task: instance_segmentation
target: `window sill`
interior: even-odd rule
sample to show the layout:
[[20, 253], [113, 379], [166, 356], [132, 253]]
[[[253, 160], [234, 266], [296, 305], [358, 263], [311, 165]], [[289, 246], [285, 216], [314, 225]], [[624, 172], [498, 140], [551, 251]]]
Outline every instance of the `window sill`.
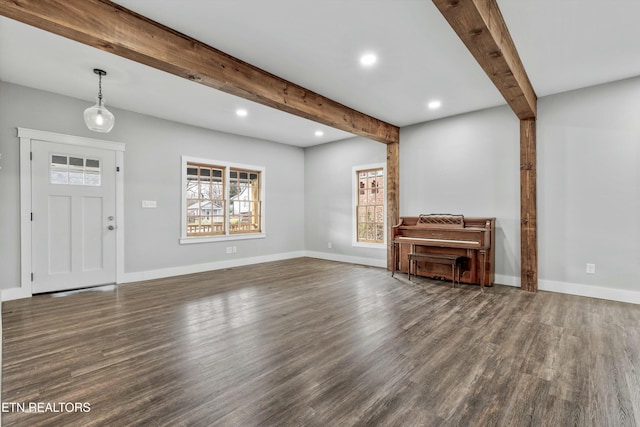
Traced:
[[359, 247], [377, 249], [386, 249], [386, 243], [374, 243], [356, 242], [352, 242], [352, 246], [355, 247]]
[[194, 244], [215, 242], [240, 240], [259, 239], [266, 238], [266, 233], [249, 233], [247, 234], [240, 234], [222, 235], [214, 236], [192, 237], [182, 237], [178, 240], [180, 244]]

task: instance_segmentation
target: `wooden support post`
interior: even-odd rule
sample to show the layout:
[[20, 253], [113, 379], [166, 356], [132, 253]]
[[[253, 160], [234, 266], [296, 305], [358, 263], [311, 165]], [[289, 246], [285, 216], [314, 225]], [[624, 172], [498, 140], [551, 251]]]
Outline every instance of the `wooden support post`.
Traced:
[[399, 222], [399, 142], [387, 144], [387, 165], [386, 170], [387, 174], [386, 178], [387, 204], [387, 241], [388, 245], [387, 252], [387, 267], [390, 271], [393, 267], [392, 246], [392, 227]]
[[536, 176], [536, 119], [525, 119], [520, 121], [520, 176], [521, 198], [521, 289], [535, 293], [538, 288], [538, 278], [537, 229]]
[[497, 0], [433, 0], [434, 3], [495, 85], [520, 120], [521, 178], [521, 289], [533, 292], [537, 291], [538, 274], [537, 269], [536, 177], [536, 134], [537, 98], [498, 6]]

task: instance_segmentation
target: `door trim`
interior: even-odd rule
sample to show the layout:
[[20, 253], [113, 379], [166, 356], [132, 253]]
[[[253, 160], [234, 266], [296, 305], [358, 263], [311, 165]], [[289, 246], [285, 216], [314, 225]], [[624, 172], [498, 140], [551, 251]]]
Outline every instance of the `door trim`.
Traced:
[[13, 292], [11, 296], [15, 298], [32, 297], [32, 284], [31, 280], [32, 266], [32, 243], [31, 214], [32, 210], [31, 201], [32, 197], [31, 166], [31, 141], [35, 140], [115, 151], [117, 169], [115, 186], [116, 196], [116, 283], [121, 283], [124, 277], [124, 167], [123, 169], [125, 147], [124, 143], [101, 140], [23, 128], [17, 127], [20, 149], [20, 224], [21, 246], [21, 268], [20, 287]]

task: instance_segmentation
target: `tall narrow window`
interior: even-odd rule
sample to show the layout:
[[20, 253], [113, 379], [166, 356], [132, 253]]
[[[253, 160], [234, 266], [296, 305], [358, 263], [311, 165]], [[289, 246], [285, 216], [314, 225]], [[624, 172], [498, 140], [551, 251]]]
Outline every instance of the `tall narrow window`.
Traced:
[[235, 168], [231, 168], [229, 182], [230, 217], [229, 221], [231, 233], [248, 233], [261, 231], [261, 214], [260, 191], [260, 172]]
[[357, 242], [368, 243], [384, 243], [384, 225], [385, 215], [384, 204], [385, 200], [384, 187], [384, 168], [371, 168], [373, 169], [359, 170], [356, 171], [356, 192], [357, 196], [356, 215], [356, 234]]
[[186, 236], [204, 236], [225, 234], [225, 203], [224, 180], [224, 168], [210, 165], [187, 163], [186, 190], [187, 222]]

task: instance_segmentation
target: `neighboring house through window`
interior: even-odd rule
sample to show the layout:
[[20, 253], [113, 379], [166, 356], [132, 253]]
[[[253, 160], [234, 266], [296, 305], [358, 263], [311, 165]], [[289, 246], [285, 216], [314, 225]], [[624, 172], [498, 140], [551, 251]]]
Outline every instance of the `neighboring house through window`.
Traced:
[[183, 172], [183, 192], [182, 234], [181, 243], [186, 243], [237, 238], [248, 238], [263, 237], [264, 225], [264, 167], [234, 164], [221, 161], [191, 158], [182, 156]]
[[385, 172], [385, 166], [381, 164], [373, 165], [354, 167], [355, 182], [354, 189], [355, 214], [354, 223], [355, 234], [354, 239], [354, 245], [359, 246], [365, 246], [384, 247], [385, 240], [386, 220]]

